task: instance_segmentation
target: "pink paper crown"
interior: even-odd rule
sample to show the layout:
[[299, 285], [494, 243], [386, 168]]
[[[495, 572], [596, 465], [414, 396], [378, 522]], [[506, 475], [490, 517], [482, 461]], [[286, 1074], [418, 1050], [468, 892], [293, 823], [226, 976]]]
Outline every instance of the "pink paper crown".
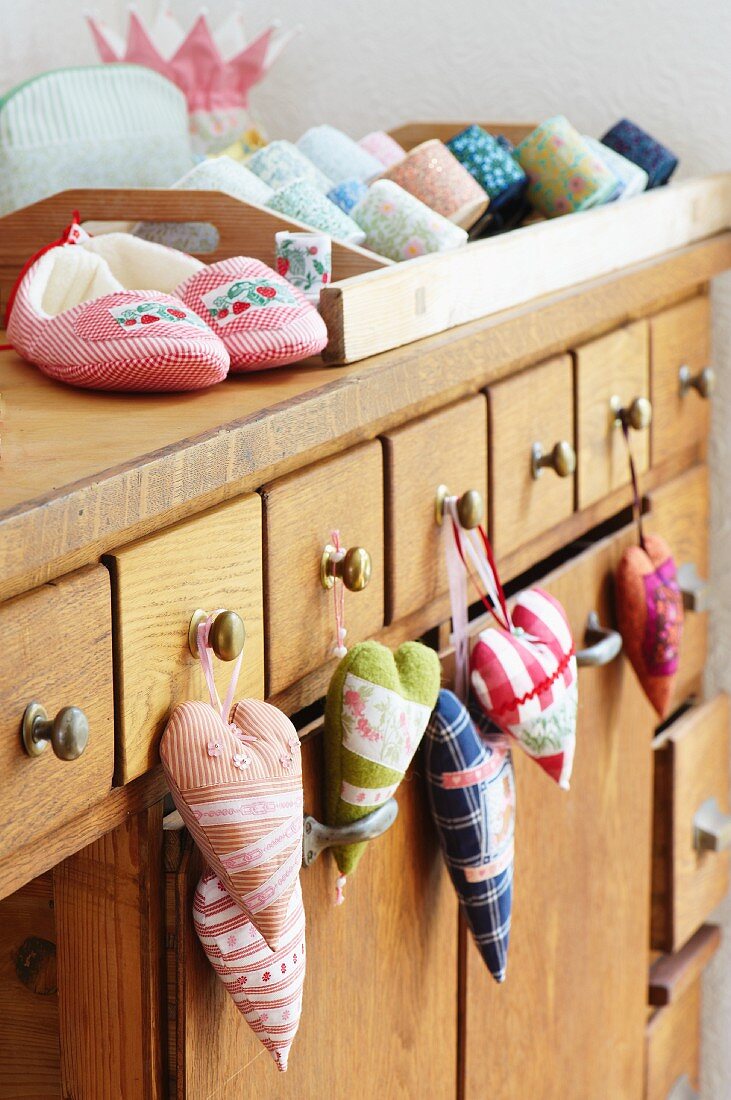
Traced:
[[195, 19], [187, 34], [164, 2], [150, 28], [145, 26], [138, 12], [130, 5], [127, 42], [88, 13], [86, 17], [102, 61], [106, 63], [122, 62], [139, 64], [157, 71], [178, 86], [185, 94], [190, 112], [233, 109], [247, 106], [250, 89], [259, 82], [297, 30], [292, 30], [273, 41], [279, 24], [273, 23], [250, 42], [246, 42], [240, 10], [235, 10], [215, 33], [211, 31], [205, 10]]

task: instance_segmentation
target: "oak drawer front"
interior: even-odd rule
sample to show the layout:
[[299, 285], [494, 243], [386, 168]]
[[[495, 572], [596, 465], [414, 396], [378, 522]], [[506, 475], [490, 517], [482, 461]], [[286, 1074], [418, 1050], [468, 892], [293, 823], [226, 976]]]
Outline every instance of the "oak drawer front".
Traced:
[[701, 372], [710, 364], [710, 303], [707, 296], [699, 296], [656, 315], [651, 320], [652, 401], [654, 410], [652, 460], [655, 466], [683, 451], [696, 447], [704, 441], [709, 429], [710, 402], [693, 386], [681, 388], [680, 368], [687, 367], [689, 376], [702, 388]]
[[[696, 980], [675, 1002], [657, 1010], [648, 1021], [646, 1032], [646, 1055], [645, 1100], [670, 1100], [674, 1087], [679, 1089], [683, 1078], [694, 1089], [698, 1089], [700, 1054], [701, 982]], [[680, 1091], [678, 1100], [690, 1093]]]
[[[115, 650], [118, 708], [118, 778], [124, 783], [140, 775], [159, 762], [158, 742], [172, 707], [185, 699], [208, 698], [200, 663], [191, 653], [188, 643], [188, 627], [194, 611], [230, 610], [242, 618], [247, 633], [237, 695], [263, 698], [264, 688], [261, 500], [255, 493], [116, 551], [109, 559], [114, 585], [115, 611]], [[214, 660], [217, 683], [222, 699], [232, 674], [232, 663]]]
[[[649, 937], [652, 733], [655, 718], [627, 661], [619, 654], [605, 666], [580, 668], [576, 752], [570, 791], [563, 791], [519, 749], [512, 751], [520, 802], [516, 822], [516, 879], [507, 978], [501, 987], [493, 981], [471, 940], [467, 936], [465, 1035], [466, 1079], [465, 1100], [540, 1098], [544, 1100], [598, 1100], [641, 1096], [647, 995], [647, 942]], [[603, 627], [613, 627], [612, 577], [622, 552], [635, 535], [627, 528], [617, 536], [602, 542], [540, 582], [563, 603], [579, 650], [585, 646], [584, 630], [589, 612], [595, 609]], [[570, 1073], [547, 1074], [546, 1066], [571, 1066]], [[628, 837], [632, 845], [632, 859], [627, 858]]]
[[438, 525], [435, 515], [435, 498], [438, 487], [445, 484], [451, 495], [460, 496], [470, 490], [479, 491], [485, 508], [487, 499], [487, 404], [484, 395], [480, 394], [383, 436], [386, 485], [387, 620], [392, 621], [414, 612], [446, 592], [448, 588], [445, 560], [445, 538], [451, 537], [449, 524]]
[[[111, 600], [108, 572], [97, 565], [44, 586], [0, 606], [0, 630], [4, 642], [0, 651], [0, 777], [0, 855], [5, 855], [28, 844], [36, 844], [87, 808], [101, 801], [111, 788], [114, 768], [114, 709], [112, 679]], [[76, 706], [86, 714], [89, 729], [87, 746], [76, 760], [59, 759], [50, 743], [39, 756], [31, 757], [24, 750], [20, 732], [24, 711], [30, 702], [40, 703], [52, 720], [63, 707]]]
[[645, 519], [646, 530], [663, 536], [671, 548], [684, 592], [684, 619], [679, 666], [674, 686], [671, 707], [679, 706], [690, 693], [696, 690], [704, 669], [707, 653], [708, 614], [703, 608], [709, 603], [708, 579], [709, 503], [709, 479], [707, 466], [695, 467], [651, 494], [651, 512]]
[[[637, 399], [650, 399], [649, 356], [649, 328], [645, 320], [624, 327], [578, 349], [576, 354], [577, 474], [578, 505], [580, 509], [587, 507], [609, 494], [626, 486], [630, 485], [627, 451], [621, 428], [616, 422], [615, 412], [617, 408], [630, 410]], [[650, 456], [650, 430], [630, 430], [633, 457], [640, 474], [648, 469]]]
[[384, 619], [383, 474], [381, 443], [375, 440], [268, 484], [262, 491], [264, 506], [266, 567], [267, 695], [275, 694], [331, 660], [335, 634], [332, 591], [324, 590], [320, 581], [320, 568], [324, 548], [331, 543], [332, 532], [338, 529], [342, 548], [363, 547], [371, 557], [371, 579], [364, 590], [345, 593], [346, 642], [349, 646], [381, 629]]
[[[728, 761], [729, 757], [729, 704], [726, 695], [720, 695], [708, 703], [692, 708], [669, 728], [654, 754], [653, 894], [652, 899], [652, 947], [664, 951], [673, 951], [686, 942], [725, 895], [728, 887], [728, 853], [721, 847], [729, 840], [719, 828], [717, 842], [698, 835], [699, 826], [707, 827], [729, 811]], [[719, 850], [711, 850], [712, 843], [719, 844]]]
[[542, 468], [534, 478], [532, 467], [532, 450], [538, 444], [546, 457], [558, 443], [567, 443], [574, 448], [573, 371], [571, 357], [564, 355], [541, 364], [493, 386], [488, 390], [490, 417], [490, 483], [489, 510], [491, 537], [496, 555], [502, 557], [571, 516], [574, 506], [574, 475], [560, 476], [551, 468]]

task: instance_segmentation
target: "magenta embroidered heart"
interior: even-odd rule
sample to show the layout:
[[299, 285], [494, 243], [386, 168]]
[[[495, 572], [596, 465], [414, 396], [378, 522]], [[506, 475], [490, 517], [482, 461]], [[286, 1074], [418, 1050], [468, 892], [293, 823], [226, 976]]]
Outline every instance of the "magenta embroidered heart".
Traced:
[[175, 804], [204, 857], [272, 949], [277, 946], [301, 864], [303, 800], [299, 738], [290, 720], [275, 707], [256, 700], [243, 700], [234, 706], [229, 726], [209, 703], [185, 702], [174, 709], [163, 735], [160, 752]]
[[305, 970], [305, 917], [299, 880], [295, 884], [282, 927], [278, 949], [273, 952], [240, 907], [233, 901], [218, 876], [208, 869], [201, 878], [194, 897], [193, 912], [195, 929], [208, 959], [250, 1027], [272, 1056], [281, 1072], [286, 1071], [289, 1051], [299, 1026]]
[[471, 656], [471, 682], [478, 701], [485, 714], [502, 729], [516, 738], [526, 752], [562, 787], [568, 789], [574, 757], [578, 688], [574, 641], [563, 607], [549, 593], [533, 587], [519, 594], [511, 612], [512, 632], [501, 627], [491, 627], [481, 633]]

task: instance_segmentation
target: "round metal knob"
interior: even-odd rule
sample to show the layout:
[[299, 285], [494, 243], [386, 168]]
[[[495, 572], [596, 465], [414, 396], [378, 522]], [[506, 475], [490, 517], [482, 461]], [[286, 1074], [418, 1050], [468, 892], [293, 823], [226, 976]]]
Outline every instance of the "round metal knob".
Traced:
[[371, 579], [372, 569], [372, 562], [369, 552], [361, 547], [355, 547], [348, 549], [345, 553], [339, 552], [329, 543], [325, 548], [321, 559], [320, 574], [322, 586], [328, 590], [332, 588], [336, 579], [340, 579], [349, 591], [356, 592], [365, 589]]
[[619, 397], [613, 397], [610, 402], [610, 406], [614, 419], [614, 425], [619, 426], [626, 425], [635, 430], [645, 430], [650, 426], [652, 419], [652, 406], [650, 400], [638, 395], [628, 407], [622, 407]]
[[[461, 526], [466, 529], [473, 529], [481, 523], [484, 513], [484, 504], [482, 494], [477, 490], [472, 489], [465, 491], [457, 500], [457, 513]], [[446, 485], [442, 484], [437, 488], [435, 500], [435, 520], [438, 525], [442, 525], [444, 518], [445, 503], [450, 494]]]
[[[237, 613], [227, 610], [222, 610], [214, 617], [209, 633], [209, 645], [218, 659], [229, 662], [239, 657], [244, 647], [246, 634], [244, 622]], [[198, 626], [205, 621], [209, 613], [201, 609], [197, 609], [191, 618], [188, 631], [188, 641], [190, 652], [194, 657], [198, 657]]]
[[81, 756], [87, 745], [89, 733], [88, 719], [80, 708], [73, 706], [62, 708], [51, 721], [46, 710], [40, 703], [32, 702], [26, 707], [22, 722], [22, 736], [25, 749], [30, 756], [37, 756], [44, 752], [49, 743], [58, 758], [62, 760], [74, 760]]
[[702, 398], [709, 399], [715, 390], [716, 378], [715, 371], [710, 367], [706, 367], [694, 376], [687, 364], [683, 364], [679, 369], [679, 382], [680, 396], [684, 398], [691, 388], [695, 389]]
[[567, 441], [563, 440], [556, 443], [550, 452], [544, 453], [541, 443], [533, 444], [531, 460], [532, 474], [534, 479], [540, 477], [544, 468], [552, 468], [558, 476], [564, 478], [572, 475], [576, 468], [576, 456], [573, 446]]

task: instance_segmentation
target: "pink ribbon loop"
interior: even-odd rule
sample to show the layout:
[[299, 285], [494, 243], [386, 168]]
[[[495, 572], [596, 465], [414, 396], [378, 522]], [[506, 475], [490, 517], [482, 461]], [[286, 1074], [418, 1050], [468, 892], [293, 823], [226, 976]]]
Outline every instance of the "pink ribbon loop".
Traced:
[[222, 704], [215, 681], [212, 654], [212, 650], [209, 644], [210, 631], [213, 621], [222, 609], [218, 609], [207, 616], [205, 620], [198, 625], [197, 632], [198, 653], [209, 693], [211, 705], [228, 724], [234, 695], [243, 659], [243, 651], [239, 655], [234, 664], [231, 678], [225, 698]]

